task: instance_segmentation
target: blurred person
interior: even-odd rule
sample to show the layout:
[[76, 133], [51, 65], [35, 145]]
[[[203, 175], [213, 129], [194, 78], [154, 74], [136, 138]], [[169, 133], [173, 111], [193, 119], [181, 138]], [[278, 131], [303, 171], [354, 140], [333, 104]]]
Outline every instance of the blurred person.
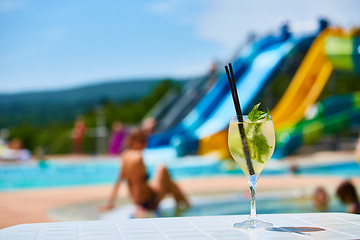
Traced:
[[209, 81], [205, 84], [207, 85], [205, 89], [205, 92], [209, 91], [211, 87], [212, 87], [217, 80], [216, 71], [217, 71], [220, 64], [220, 62], [216, 60], [211, 64], [209, 71], [207, 75], [209, 77]]
[[139, 128], [133, 128], [126, 139], [126, 149], [121, 155], [122, 165], [120, 173], [109, 198], [107, 205], [102, 207], [101, 210], [104, 211], [112, 209], [115, 207], [115, 203], [122, 180], [126, 180], [128, 185], [130, 195], [136, 207], [135, 217], [142, 217], [148, 211], [156, 211], [160, 202], [167, 194], [171, 194], [174, 198], [177, 204], [177, 207], [184, 205], [188, 208], [190, 206], [188, 201], [184, 194], [177, 184], [172, 180], [166, 167], [164, 166], [159, 166], [152, 182], [150, 183], [142, 155], [143, 150], [146, 146], [147, 136], [143, 130]]
[[110, 137], [108, 150], [108, 154], [113, 155], [117, 155], [121, 152], [123, 151], [124, 140], [129, 132], [127, 130], [120, 121], [114, 121], [112, 125], [112, 132]]
[[356, 146], [355, 151], [355, 156], [358, 163], [360, 164], [360, 132], [359, 135]]
[[18, 138], [13, 138], [8, 144], [8, 149], [4, 155], [6, 155], [3, 157], [12, 160], [16, 160], [25, 161], [30, 160], [31, 156], [31, 154], [29, 150], [27, 149], [23, 149], [23, 145], [22, 141]]
[[78, 118], [75, 122], [74, 127], [72, 134], [73, 146], [73, 150], [75, 154], [80, 154], [82, 153], [83, 141], [86, 131], [86, 126], [82, 118]]
[[299, 173], [299, 167], [295, 164], [291, 164], [289, 168], [290, 173], [294, 175], [300, 174]]
[[147, 118], [142, 122], [141, 127], [142, 131], [146, 134], [147, 137], [151, 135], [153, 133], [157, 123], [155, 119], [153, 117], [149, 117]]
[[15, 138], [11, 140], [8, 145], [8, 148], [14, 150], [21, 150], [23, 145], [22, 146], [22, 141], [20, 139], [16, 138]]
[[324, 187], [317, 187], [312, 197], [313, 205], [315, 210], [319, 212], [324, 212], [328, 211], [328, 201], [329, 203], [328, 195]]
[[351, 181], [347, 180], [346, 180], [339, 185], [336, 192], [337, 195], [343, 203], [343, 204], [348, 205], [347, 212], [349, 213], [360, 214], [360, 204], [355, 187], [354, 186]]
[[9, 136], [9, 130], [5, 128], [1, 129], [0, 130], [0, 146], [4, 146], [7, 145], [7, 139]]
[[47, 161], [47, 158], [45, 156], [45, 152], [43, 147], [41, 146], [37, 146], [35, 149], [35, 158], [38, 162], [39, 167], [42, 168], [46, 168], [48, 165], [46, 161]]

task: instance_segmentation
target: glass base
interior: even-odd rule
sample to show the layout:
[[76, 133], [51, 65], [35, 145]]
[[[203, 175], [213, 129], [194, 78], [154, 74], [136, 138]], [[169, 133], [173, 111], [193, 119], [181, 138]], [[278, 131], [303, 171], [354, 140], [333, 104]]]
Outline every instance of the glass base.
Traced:
[[272, 228], [274, 224], [257, 219], [252, 219], [250, 218], [245, 221], [240, 223], [236, 223], [232, 226], [235, 228], [242, 229], [265, 229]]

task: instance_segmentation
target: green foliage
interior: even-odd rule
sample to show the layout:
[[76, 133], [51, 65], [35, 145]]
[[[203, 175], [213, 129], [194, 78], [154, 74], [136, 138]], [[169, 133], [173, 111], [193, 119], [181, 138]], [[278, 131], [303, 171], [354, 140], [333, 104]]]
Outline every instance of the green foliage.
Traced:
[[[10, 132], [10, 139], [14, 138], [18, 138], [22, 140], [24, 147], [32, 151], [38, 146], [42, 146], [47, 154], [62, 154], [72, 152], [72, 147], [71, 134], [75, 118], [68, 119], [59, 117], [67, 114], [70, 109], [60, 107], [51, 112], [55, 113], [50, 121], [45, 121], [41, 124], [32, 124], [24, 123], [13, 126], [9, 128]], [[169, 89], [178, 88], [178, 85], [174, 83], [169, 79], [165, 79], [157, 84], [153, 89], [151, 93], [139, 100], [133, 100], [118, 102], [112, 101], [104, 96], [97, 102], [87, 106], [88, 110], [82, 115], [87, 128], [95, 128], [97, 125], [97, 116], [100, 109], [104, 115], [106, 128], [110, 129], [113, 121], [120, 121], [125, 124], [130, 125], [138, 124], [146, 114], [162, 97]], [[83, 146], [84, 153], [95, 153], [96, 145], [96, 139], [92, 136], [87, 135], [84, 139]], [[46, 113], [39, 111], [35, 111], [27, 116], [23, 116], [22, 122], [26, 122], [27, 117], [32, 120], [41, 118]]]
[[[160, 84], [158, 79], [147, 79], [145, 80], [111, 81], [111, 82], [70, 89], [55, 91], [22, 93], [12, 94], [0, 94], [0, 127], [10, 127], [25, 124], [42, 127], [42, 126], [72, 121], [79, 115], [83, 115], [87, 113], [97, 105], [102, 106], [111, 103], [117, 104], [127, 102], [134, 103], [146, 96], [152, 91], [157, 91], [156, 95], [164, 89], [171, 87], [177, 87], [174, 82], [170, 82], [166, 83], [168, 79], [162, 80], [161, 87], [156, 87]], [[182, 86], [185, 81], [176, 81], [177, 85]], [[152, 100], [150, 98], [150, 105]]]

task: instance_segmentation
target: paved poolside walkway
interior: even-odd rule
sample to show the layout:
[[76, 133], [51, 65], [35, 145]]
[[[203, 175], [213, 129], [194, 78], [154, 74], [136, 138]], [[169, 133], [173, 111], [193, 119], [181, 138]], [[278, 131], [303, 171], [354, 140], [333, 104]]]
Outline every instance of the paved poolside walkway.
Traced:
[[[1, 214], [0, 221], [0, 228], [11, 226], [17, 224], [24, 223], [45, 222], [52, 221], [47, 217], [47, 212], [53, 208], [69, 204], [94, 201], [101, 203], [105, 201], [111, 190], [112, 185], [96, 186], [51, 189], [20, 191], [14, 192], [0, 193], [0, 210]], [[332, 193], [334, 187], [336, 187], [342, 180], [341, 178], [329, 177], [314, 177], [292, 176], [264, 176], [259, 180], [258, 187], [258, 192], [265, 191], [290, 189], [288, 190], [314, 188], [318, 186], [330, 186], [329, 193]], [[179, 182], [182, 188], [189, 194], [222, 193], [248, 191], [247, 180], [243, 177], [220, 177], [216, 178], [209, 178], [185, 180]], [[120, 201], [124, 203], [123, 198], [127, 198], [127, 189], [124, 185], [120, 192]], [[360, 184], [360, 178], [353, 178], [354, 182], [358, 187]]]

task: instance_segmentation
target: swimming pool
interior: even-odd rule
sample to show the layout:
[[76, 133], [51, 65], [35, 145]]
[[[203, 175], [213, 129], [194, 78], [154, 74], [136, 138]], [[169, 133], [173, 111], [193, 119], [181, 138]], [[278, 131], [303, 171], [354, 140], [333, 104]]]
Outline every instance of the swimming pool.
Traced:
[[[227, 215], [248, 215], [250, 211], [250, 203], [248, 198], [242, 195], [236, 194], [232, 194], [230, 195], [226, 195], [214, 197], [200, 197], [192, 199], [192, 207], [188, 210], [178, 214], [175, 210], [174, 204], [168, 203], [165, 202], [161, 207], [160, 205], [159, 213], [161, 217], [182, 216], [204, 216]], [[272, 193], [271, 195], [266, 196], [258, 196], [256, 201], [257, 211], [258, 214], [294, 213], [303, 213], [318, 212], [314, 208], [310, 196], [294, 196], [287, 194], [281, 195]], [[346, 207], [340, 203], [337, 199], [331, 198], [329, 202], [327, 211], [332, 212], [346, 212]]]
[[307, 175], [323, 175], [334, 176], [349, 177], [353, 177], [360, 176], [360, 164], [354, 161], [349, 161], [349, 162], [325, 164], [321, 164], [312, 166], [304, 167], [299, 168], [298, 174]]
[[[166, 199], [161, 202], [158, 211], [155, 216], [159, 217], [190, 216], [205, 216], [228, 215], [249, 215], [250, 209], [250, 203], [247, 196], [239, 194], [225, 194], [221, 195], [199, 196], [190, 198], [191, 208], [185, 211], [177, 211], [175, 207], [175, 202], [171, 199]], [[305, 194], [298, 191], [291, 192], [275, 192], [262, 194], [258, 194], [257, 199], [257, 214], [263, 214], [290, 213], [303, 213], [318, 212], [313, 206], [310, 194]], [[107, 213], [102, 214], [100, 218], [104, 220], [117, 220], [126, 218], [130, 218], [135, 211], [135, 206], [131, 205], [125, 205]], [[328, 212], [345, 212], [346, 208], [337, 198], [330, 198], [327, 209]]]
[[[8, 191], [35, 188], [50, 188], [70, 186], [79, 186], [114, 183], [120, 168], [119, 161], [115, 158], [110, 158], [106, 160], [91, 159], [85, 162], [66, 162], [58, 160], [51, 160], [45, 165], [32, 164], [5, 166], [0, 167], [0, 191]], [[188, 178], [195, 178], [216, 176], [243, 175], [242, 171], [237, 167], [231, 170], [228, 167], [228, 163], [219, 161], [214, 158], [192, 157], [186, 157], [181, 159], [171, 158], [164, 159], [154, 158], [146, 158], [146, 163], [150, 177], [154, 172], [159, 163], [166, 164], [172, 176], [176, 180]], [[348, 177], [360, 176], [360, 165], [354, 162], [336, 163], [328, 165], [321, 165], [309, 167], [300, 167], [298, 173], [304, 175], [323, 175]], [[289, 173], [288, 168], [282, 167], [274, 167], [270, 161], [263, 171], [262, 175], [280, 175]]]

